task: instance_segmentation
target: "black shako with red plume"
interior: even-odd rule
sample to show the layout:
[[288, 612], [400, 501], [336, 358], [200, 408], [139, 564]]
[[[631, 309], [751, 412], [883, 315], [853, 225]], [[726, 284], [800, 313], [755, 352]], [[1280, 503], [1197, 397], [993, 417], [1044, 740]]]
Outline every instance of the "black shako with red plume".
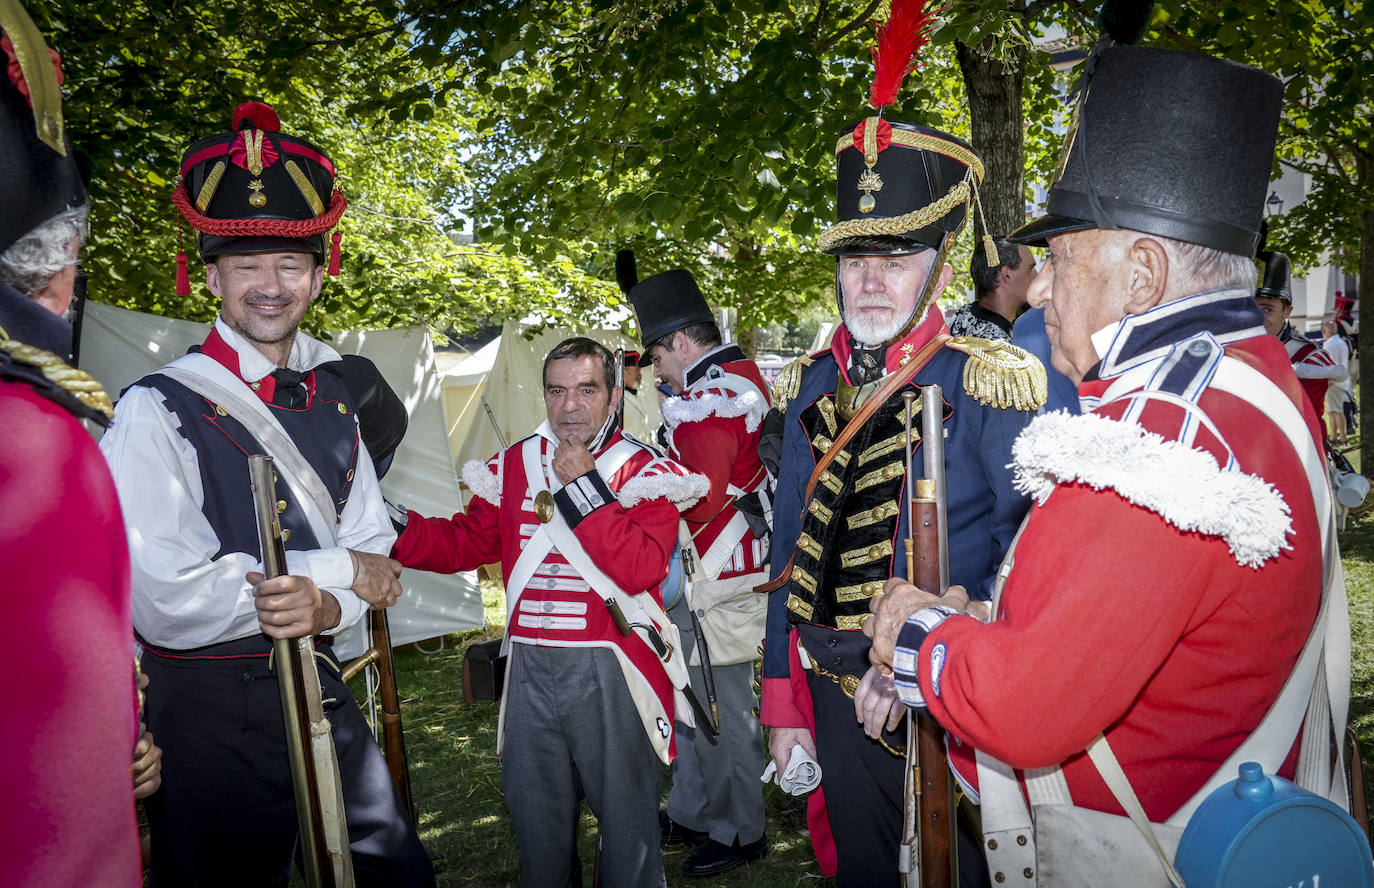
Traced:
[[[282, 133], [280, 119], [273, 108], [258, 101], [241, 104], [232, 115], [233, 130], [194, 143], [184, 155], [173, 201], [189, 225], [196, 230], [199, 255], [207, 263], [219, 255], [291, 251], [312, 253], [321, 262], [325, 262], [328, 231], [335, 228], [347, 205], [343, 192], [335, 187], [335, 168], [327, 153], [309, 141]], [[339, 233], [333, 234], [328, 266], [330, 275], [339, 274]]]

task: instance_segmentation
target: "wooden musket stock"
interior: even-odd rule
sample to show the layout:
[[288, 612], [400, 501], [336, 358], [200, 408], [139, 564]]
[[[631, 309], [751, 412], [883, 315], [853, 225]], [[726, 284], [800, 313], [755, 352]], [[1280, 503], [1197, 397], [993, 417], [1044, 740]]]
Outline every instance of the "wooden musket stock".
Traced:
[[418, 812], [411, 789], [392, 647], [390, 639], [388, 618], [385, 610], [370, 610], [371, 647], [359, 657], [345, 665], [342, 672], [344, 681], [349, 682], [369, 665], [376, 665], [378, 673], [383, 752], [393, 782], [404, 808], [418, 826]]
[[[946, 888], [954, 884], [952, 795], [942, 727], [927, 715], [908, 712], [906, 798], [903, 843], [912, 843], [917, 847], [903, 850], [902, 882], [905, 887]], [[924, 590], [943, 595], [948, 586], [947, 538], [942, 528], [945, 513], [944, 490], [943, 402], [939, 386], [929, 385], [922, 389], [922, 445], [926, 478], [912, 479], [909, 464], [908, 478], [912, 480], [907, 561], [909, 581]], [[910, 461], [910, 411], [913, 394], [907, 393], [908, 457]]]

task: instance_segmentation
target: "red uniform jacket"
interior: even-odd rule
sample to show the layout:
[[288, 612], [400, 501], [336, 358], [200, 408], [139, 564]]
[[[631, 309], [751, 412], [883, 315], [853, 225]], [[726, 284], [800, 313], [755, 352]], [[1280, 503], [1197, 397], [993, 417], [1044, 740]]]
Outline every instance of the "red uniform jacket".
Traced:
[[[1019, 770], [1060, 764], [1076, 805], [1123, 813], [1082, 750], [1103, 731], [1151, 819], [1163, 822], [1191, 797], [1260, 722], [1291, 670], [1317, 615], [1323, 579], [1322, 539], [1309, 482], [1295, 450], [1273, 421], [1250, 402], [1210, 386], [1219, 345], [1270, 379], [1303, 414], [1308, 432], [1321, 447], [1316, 424], [1278, 340], [1265, 335], [1249, 294], [1232, 291], [1193, 296], [1124, 322], [1101, 363], [1102, 377], [1080, 386], [1087, 404], [1128, 372], [1147, 382], [1080, 418], [1055, 413], [1037, 419], [1016, 444], [1018, 480], [1038, 501], [1022, 534], [1002, 596], [1000, 618], [987, 626], [963, 615], [940, 622], [925, 636], [915, 660], [925, 704], [957, 741], [984, 750]], [[967, 747], [955, 748], [955, 767], [968, 777]]]
[[[670, 734], [673, 717], [673, 688], [655, 653], [637, 634], [622, 637], [602, 599], [555, 548], [546, 555], [521, 588], [512, 587], [512, 571], [539, 525], [523, 458], [524, 440], [483, 463], [473, 461], [464, 467], [464, 481], [476, 494], [467, 511], [446, 519], [421, 517], [413, 511], [391, 554], [405, 566], [440, 572], [456, 572], [499, 560], [507, 586], [509, 641], [558, 647], [613, 647], [620, 651], [633, 697], [640, 682], [646, 682], [661, 711], [647, 718], [649, 701], [636, 697], [651, 740], [663, 755], [671, 756]], [[705, 493], [706, 481], [641, 445], [634, 445], [634, 454], [609, 478], [603, 480], [617, 498], [589, 512], [572, 530], [594, 564], [629, 595], [651, 595], [662, 606], [659, 590], [677, 534], [678, 504], [689, 505]], [[542, 434], [533, 436], [548, 476], [555, 443]], [[617, 432], [594, 455], [600, 458], [625, 439]]]

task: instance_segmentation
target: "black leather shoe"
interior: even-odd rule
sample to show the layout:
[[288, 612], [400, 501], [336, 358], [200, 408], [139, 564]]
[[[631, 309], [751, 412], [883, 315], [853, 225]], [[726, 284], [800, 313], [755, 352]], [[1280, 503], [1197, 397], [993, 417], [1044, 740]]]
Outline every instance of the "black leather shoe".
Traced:
[[659, 810], [659, 819], [661, 830], [661, 844], [666, 846], [677, 845], [689, 845], [696, 846], [708, 841], [710, 835], [706, 832], [690, 829], [681, 825], [670, 819], [665, 811]]
[[767, 850], [766, 837], [762, 837], [757, 841], [740, 846], [737, 840], [730, 846], [709, 839], [692, 854], [683, 866], [683, 874], [688, 877], [703, 877], [722, 873], [748, 862], [765, 856]]

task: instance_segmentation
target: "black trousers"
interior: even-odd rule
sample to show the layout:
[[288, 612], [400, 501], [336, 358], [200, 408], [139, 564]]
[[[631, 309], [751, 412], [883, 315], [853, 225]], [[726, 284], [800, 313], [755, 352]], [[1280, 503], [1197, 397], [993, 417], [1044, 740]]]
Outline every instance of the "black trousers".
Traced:
[[[162, 787], [147, 803], [152, 846], [152, 879], [157, 888], [286, 886], [296, 848], [297, 828], [277, 679], [265, 658], [179, 659], [147, 652], [141, 662], [150, 682], [146, 695], [147, 722], [163, 752]], [[354, 871], [358, 886], [434, 886], [433, 867], [392, 785], [386, 764], [356, 703], [334, 667], [332, 649], [327, 642], [316, 648], [331, 658], [329, 665], [317, 660], [325, 705], [338, 754]], [[241, 643], [227, 643], [225, 653]]]
[[[839, 888], [894, 888], [899, 884], [898, 857], [904, 806], [904, 759], [865, 735], [855, 716], [854, 703], [831, 679], [810, 673], [807, 678], [812, 695], [818, 758], [838, 860], [836, 881]], [[959, 881], [961, 888], [974, 888], [990, 884], [976, 831], [960, 817], [958, 833]], [[884, 733], [883, 740], [893, 749], [904, 750], [907, 730], [903, 722], [896, 731]]]

